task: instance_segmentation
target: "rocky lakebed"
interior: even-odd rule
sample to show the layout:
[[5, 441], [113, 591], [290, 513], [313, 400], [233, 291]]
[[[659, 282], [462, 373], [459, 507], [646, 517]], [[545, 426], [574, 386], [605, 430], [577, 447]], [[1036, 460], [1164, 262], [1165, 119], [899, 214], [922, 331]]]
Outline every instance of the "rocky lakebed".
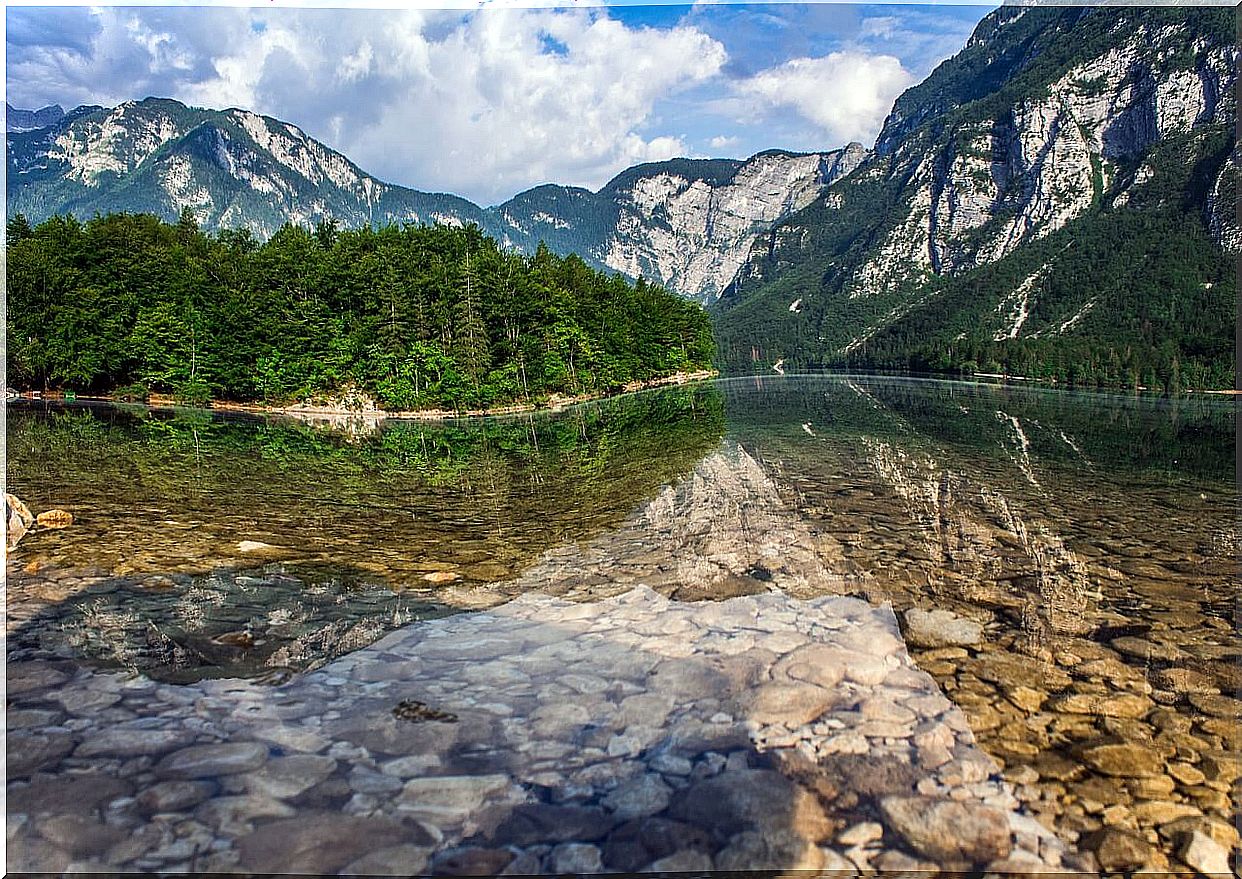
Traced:
[[[727, 431], [709, 401], [678, 408], [661, 432], [683, 469], [671, 478], [585, 420], [570, 435], [614, 455], [604, 470], [575, 450], [568, 482], [564, 436], [529, 435], [543, 459], [513, 463], [491, 449], [413, 497], [410, 519], [389, 507], [322, 504], [262, 520], [256, 511], [271, 497], [290, 507], [294, 486], [268, 470], [250, 507], [239, 474], [211, 471], [210, 445], [181, 447], [200, 470], [172, 479], [135, 455], [129, 507], [105, 518], [102, 487], [93, 507], [61, 499], [68, 484], [87, 494], [117, 446], [73, 423], [70, 452], [18, 471], [44, 473], [30, 507], [64, 506], [73, 516], [36, 523], [7, 560], [8, 870], [439, 875], [789, 871], [833, 875], [930, 872], [1239, 875], [1238, 799], [1242, 784], [1242, 649], [1233, 620], [1239, 538], [1224, 503], [1234, 488], [1216, 473], [1216, 414], [1195, 415], [1160, 447], [1168, 411], [1106, 411], [1129, 431], [1150, 429], [1140, 454], [1088, 433], [1100, 414], [999, 407], [985, 390], [949, 396], [876, 382], [723, 387]], [[979, 408], [970, 444], [934, 424], [942, 411], [964, 420]], [[339, 497], [361, 470], [320, 472]], [[1194, 479], [1169, 468], [1172, 460], [1195, 462]], [[425, 524], [437, 509], [459, 533]], [[374, 521], [391, 521], [390, 540], [377, 542]], [[197, 517], [155, 506], [177, 499]], [[355, 436], [341, 454], [370, 452]], [[836, 437], [832, 424], [862, 425]]]
[[588, 604], [531, 594], [481, 613], [463, 614], [404, 628], [276, 689], [250, 680], [218, 680], [179, 685], [43, 661], [9, 663], [9, 866], [18, 870], [226, 871], [379, 874], [661, 872], [791, 869], [820, 871], [966, 869], [1027, 872], [1085, 868], [1088, 864], [1024, 810], [996, 763], [978, 749], [966, 718], [910, 660], [891, 611], [854, 598], [793, 599], [775, 594], [696, 603], [671, 601], [644, 587]]

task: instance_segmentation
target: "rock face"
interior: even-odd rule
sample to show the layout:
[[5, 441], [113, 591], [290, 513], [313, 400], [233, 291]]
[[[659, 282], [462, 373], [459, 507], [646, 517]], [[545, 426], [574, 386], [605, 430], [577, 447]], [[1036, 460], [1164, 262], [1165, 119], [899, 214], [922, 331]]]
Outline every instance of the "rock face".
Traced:
[[29, 110], [16, 108], [6, 103], [6, 110], [7, 130], [11, 132], [25, 131], [45, 127], [53, 124], [64, 116], [64, 110], [58, 105], [54, 104], [35, 110]]
[[631, 275], [656, 279], [670, 288], [707, 301], [715, 300], [737, 273], [757, 238], [774, 224], [811, 203], [827, 186], [856, 168], [868, 153], [854, 142], [838, 151], [802, 155], [774, 152], [761, 153], [739, 165], [731, 178], [718, 183], [658, 168], [600, 191], [613, 199], [619, 214], [614, 229], [603, 244], [599, 258], [607, 267]]
[[[985, 17], [964, 50], [898, 99], [867, 161], [808, 208], [777, 224], [754, 245], [750, 258], [722, 299], [722, 305], [750, 303], [737, 318], [754, 324], [755, 299], [772, 290], [761, 309], [777, 320], [807, 327], [798, 344], [812, 347], [816, 327], [824, 358], [860, 352], [881, 331], [925, 306], [938, 278], [958, 277], [1033, 248], [1077, 220], [1112, 210], [1165, 210], [1170, 187], [1184, 191], [1191, 224], [1197, 216], [1221, 247], [1237, 252], [1240, 234], [1233, 213], [1237, 159], [1233, 133], [1238, 53], [1229, 12], [1183, 11], [1169, 15], [1112, 9], [1023, 9], [1004, 7]], [[1047, 265], [1067, 257], [1049, 248], [987, 291], [987, 306], [976, 309], [988, 338], [995, 341], [1079, 332], [1103, 310], [1086, 296], [1053, 305], [1045, 291]], [[805, 352], [777, 339], [742, 338], [733, 357], [747, 359], [752, 346], [765, 347], [763, 360], [805, 358]], [[1170, 171], [1170, 164], [1197, 168], [1185, 181]], [[961, 320], [948, 337], [968, 338], [972, 330]]]
[[286, 122], [238, 109], [218, 111], [193, 108], [169, 99], [149, 98], [112, 107], [81, 106], [39, 129], [7, 135], [9, 212], [23, 212], [33, 221], [70, 208], [79, 216], [123, 210], [152, 212], [172, 219], [186, 206], [208, 228], [246, 226], [261, 235], [270, 235], [286, 221], [311, 225], [332, 218], [349, 227], [375, 222], [483, 222], [482, 209], [455, 196], [427, 194], [381, 182], [362, 171], [350, 161]]

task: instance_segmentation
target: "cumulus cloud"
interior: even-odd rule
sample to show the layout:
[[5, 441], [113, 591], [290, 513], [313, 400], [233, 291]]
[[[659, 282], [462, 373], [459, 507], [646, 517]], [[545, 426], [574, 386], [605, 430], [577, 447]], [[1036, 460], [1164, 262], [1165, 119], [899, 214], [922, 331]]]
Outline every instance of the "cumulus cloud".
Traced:
[[897, 96], [913, 83], [913, 77], [894, 56], [850, 50], [830, 53], [824, 56], [795, 58], [739, 81], [735, 87], [744, 107], [750, 113], [763, 114], [780, 107], [789, 108], [818, 128], [829, 144], [841, 144], [849, 141], [872, 142]]
[[[718, 76], [727, 56], [723, 45], [693, 26], [634, 27], [610, 17], [606, 9], [491, 10], [471, 15], [423, 10], [368, 12], [221, 9], [173, 10], [102, 8], [72, 22], [77, 38], [9, 46], [10, 97], [38, 104], [35, 93], [53, 93], [66, 103], [115, 103], [156, 93], [207, 107], [240, 106], [296, 123], [380, 177], [422, 188], [454, 191], [486, 203], [547, 179], [596, 187], [625, 166], [686, 153], [683, 131], [648, 131], [655, 102]], [[20, 33], [35, 31], [38, 18], [25, 16]]]
[[421, 9], [364, 10], [216, 7], [12, 7], [6, 12], [8, 100], [16, 106], [114, 104], [155, 94], [213, 108], [242, 107], [292, 122], [383, 179], [424, 189], [456, 192], [487, 204], [548, 180], [595, 188], [628, 165], [709, 150], [716, 155], [746, 155], [768, 148], [819, 149], [873, 140], [896, 95], [961, 41], [982, 12], [937, 9], [866, 16], [836, 4], [760, 6], [697, 6], [688, 12], [630, 8], [492, 8], [479, 12]]

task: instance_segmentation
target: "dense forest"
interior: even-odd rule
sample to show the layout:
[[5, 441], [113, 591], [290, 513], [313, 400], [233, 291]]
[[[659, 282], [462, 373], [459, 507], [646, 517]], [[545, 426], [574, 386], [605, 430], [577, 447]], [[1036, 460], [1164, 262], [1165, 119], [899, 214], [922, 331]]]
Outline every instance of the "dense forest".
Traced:
[[18, 214], [8, 226], [8, 372], [10, 385], [144, 398], [151, 392], [169, 393], [191, 404], [216, 399], [281, 403], [329, 398], [347, 389], [360, 389], [388, 410], [483, 408], [519, 402], [538, 404], [554, 394], [596, 395], [676, 372], [710, 367], [714, 353], [710, 324], [702, 308], [641, 279], [635, 283], [593, 270], [575, 256], [560, 258], [541, 246], [531, 257], [505, 250], [475, 227], [407, 226], [343, 231], [329, 223], [312, 230], [288, 224], [263, 244], [246, 231], [202, 232], [187, 211], [175, 225], [145, 214], [112, 214], [85, 222], [57, 215], [33, 227]]

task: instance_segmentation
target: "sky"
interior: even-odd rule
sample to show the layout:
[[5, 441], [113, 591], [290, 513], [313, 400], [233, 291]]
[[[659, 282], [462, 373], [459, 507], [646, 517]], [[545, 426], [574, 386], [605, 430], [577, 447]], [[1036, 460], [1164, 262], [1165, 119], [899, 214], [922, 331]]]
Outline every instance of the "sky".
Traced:
[[6, 100], [15, 107], [106, 105], [158, 95], [209, 108], [243, 107], [293, 123], [383, 180], [424, 190], [454, 192], [483, 204], [495, 204], [533, 185], [548, 182], [597, 188], [629, 165], [681, 156], [747, 157], [765, 149], [823, 150], [858, 141], [870, 147], [895, 97], [963, 46], [987, 5], [702, 4], [463, 10], [192, 7], [8, 7], [6, 13]]

